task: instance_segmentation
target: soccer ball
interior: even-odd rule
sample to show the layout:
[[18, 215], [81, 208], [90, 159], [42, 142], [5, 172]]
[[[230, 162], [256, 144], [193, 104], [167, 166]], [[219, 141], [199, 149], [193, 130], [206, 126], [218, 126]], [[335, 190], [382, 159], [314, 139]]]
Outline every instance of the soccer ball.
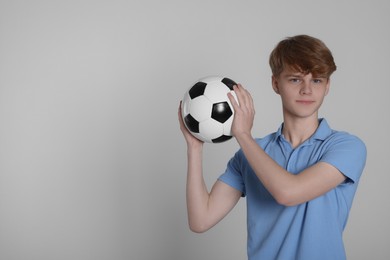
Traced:
[[214, 77], [206, 77], [201, 79], [192, 86], [185, 94], [182, 103], [182, 115], [185, 125], [191, 134], [202, 141], [210, 143], [219, 143], [224, 142], [232, 138], [231, 131], [231, 127], [234, 115], [234, 110], [228, 97], [227, 93], [231, 92], [237, 101], [237, 99], [232, 87], [237, 84], [231, 79], [224, 77], [212, 76]]

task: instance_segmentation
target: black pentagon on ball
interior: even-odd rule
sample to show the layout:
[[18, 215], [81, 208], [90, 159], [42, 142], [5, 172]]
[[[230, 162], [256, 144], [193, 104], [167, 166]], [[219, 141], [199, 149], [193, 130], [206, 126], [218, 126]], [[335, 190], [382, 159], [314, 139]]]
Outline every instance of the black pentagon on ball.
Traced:
[[213, 139], [212, 138], [212, 143], [219, 143], [224, 142], [232, 138], [232, 136], [223, 135], [217, 138]]
[[201, 82], [197, 82], [189, 91], [189, 96], [193, 99], [204, 94], [207, 83]]
[[230, 79], [225, 77], [226, 78], [223, 78], [221, 82], [225, 84], [230, 90], [233, 90], [233, 86], [236, 85], [236, 81], [235, 83], [234, 81]]
[[199, 133], [199, 122], [193, 117], [189, 114], [188, 115], [184, 117], [184, 121], [186, 125], [189, 130], [195, 133]]
[[226, 101], [224, 102], [214, 103], [212, 107], [212, 111], [211, 118], [221, 123], [223, 123], [227, 121], [232, 115], [233, 113], [228, 103]]

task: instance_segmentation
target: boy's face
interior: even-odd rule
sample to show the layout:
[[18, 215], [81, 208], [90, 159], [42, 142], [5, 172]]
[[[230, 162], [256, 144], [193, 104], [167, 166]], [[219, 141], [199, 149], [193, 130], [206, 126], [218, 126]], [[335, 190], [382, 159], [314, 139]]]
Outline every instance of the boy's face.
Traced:
[[313, 77], [311, 73], [306, 74], [288, 69], [284, 69], [278, 77], [272, 76], [272, 85], [275, 92], [281, 96], [283, 107], [283, 111], [285, 115], [288, 115], [301, 118], [313, 116], [318, 117], [318, 110], [329, 90], [330, 82], [329, 78]]

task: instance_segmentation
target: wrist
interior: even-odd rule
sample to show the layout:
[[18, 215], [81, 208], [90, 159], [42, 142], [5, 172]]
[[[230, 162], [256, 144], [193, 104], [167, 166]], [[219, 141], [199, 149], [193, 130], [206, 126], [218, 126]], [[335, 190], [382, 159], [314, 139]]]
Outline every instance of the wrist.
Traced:
[[242, 133], [240, 134], [235, 136], [236, 139], [240, 146], [241, 146], [246, 143], [254, 140], [254, 139], [251, 134], [252, 133]]
[[197, 153], [201, 153], [203, 150], [203, 144], [202, 142], [199, 142], [195, 143], [188, 143], [187, 146], [187, 150], [188, 154]]

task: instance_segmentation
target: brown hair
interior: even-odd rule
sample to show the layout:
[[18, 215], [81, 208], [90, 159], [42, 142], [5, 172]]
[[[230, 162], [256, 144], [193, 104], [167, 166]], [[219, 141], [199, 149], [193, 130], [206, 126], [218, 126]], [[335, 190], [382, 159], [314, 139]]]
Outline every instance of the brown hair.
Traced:
[[272, 72], [275, 77], [279, 76], [282, 71], [286, 68], [292, 69], [294, 71], [301, 72], [305, 74], [312, 73], [314, 77], [322, 77], [329, 78], [332, 73], [337, 69], [331, 52], [321, 40], [307, 35], [296, 35], [298, 36], [289, 37], [279, 42], [270, 55], [269, 62]]

